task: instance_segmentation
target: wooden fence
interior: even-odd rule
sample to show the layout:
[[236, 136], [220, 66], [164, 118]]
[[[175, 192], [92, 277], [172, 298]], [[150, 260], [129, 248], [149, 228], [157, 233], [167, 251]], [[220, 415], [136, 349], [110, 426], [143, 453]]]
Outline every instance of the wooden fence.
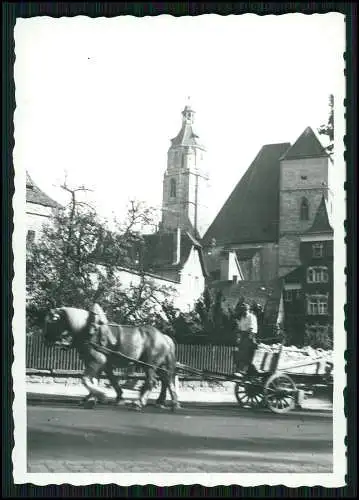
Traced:
[[[78, 371], [83, 371], [83, 364], [79, 358], [77, 353], [74, 349], [68, 350], [60, 349], [57, 347], [46, 347], [40, 337], [28, 337], [26, 345], [26, 369], [49, 370]], [[223, 345], [201, 345], [179, 344], [177, 347], [177, 360], [181, 363], [186, 364], [194, 368], [204, 370], [218, 371], [229, 374], [233, 372], [233, 353], [234, 347]], [[141, 372], [141, 368], [135, 368], [135, 372]], [[122, 371], [118, 369], [118, 374]]]

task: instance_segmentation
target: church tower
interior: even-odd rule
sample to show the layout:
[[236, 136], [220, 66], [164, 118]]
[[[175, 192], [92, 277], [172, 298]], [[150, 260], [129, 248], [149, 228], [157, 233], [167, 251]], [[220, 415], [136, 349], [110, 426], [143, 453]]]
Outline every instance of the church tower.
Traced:
[[332, 192], [330, 188], [330, 171], [333, 167], [328, 155], [311, 128], [307, 127], [303, 133], [281, 158], [280, 169], [280, 182], [279, 233], [279, 276], [284, 276], [296, 268], [301, 264], [299, 252], [300, 244], [300, 238], [312, 225], [323, 196], [327, 202], [329, 210], [332, 211]]
[[188, 101], [182, 113], [182, 127], [176, 137], [171, 140], [171, 145], [168, 151], [167, 160], [167, 168], [164, 175], [163, 184], [162, 219], [162, 228], [166, 231], [171, 231], [179, 228], [188, 231], [196, 237], [202, 237], [206, 227], [206, 201], [208, 189], [208, 175], [203, 169], [205, 150], [204, 146], [199, 142], [199, 138], [194, 131], [193, 127], [195, 112]]

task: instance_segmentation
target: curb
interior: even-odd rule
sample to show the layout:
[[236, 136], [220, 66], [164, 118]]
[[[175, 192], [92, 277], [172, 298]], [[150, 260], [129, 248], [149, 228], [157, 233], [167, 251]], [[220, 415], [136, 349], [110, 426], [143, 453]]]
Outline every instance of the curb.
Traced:
[[[85, 395], [81, 394], [56, 394], [27, 391], [26, 396], [27, 402], [40, 403], [80, 403]], [[193, 396], [188, 399], [189, 394], [182, 394], [180, 401], [187, 405], [199, 404], [203, 404], [211, 406], [238, 406], [234, 396], [228, 394], [227, 397], [218, 398], [208, 397], [198, 398], [198, 395], [194, 400]], [[327, 414], [333, 414], [333, 409], [330, 404], [331, 403], [318, 401], [308, 402], [303, 407], [293, 411], [307, 412], [305, 413], [319, 412]], [[123, 399], [130, 400], [135, 399], [137, 395], [137, 391], [126, 391], [125, 398]], [[149, 398], [149, 402], [155, 401], [156, 397]], [[108, 397], [109, 401], [113, 399], [112, 397]]]

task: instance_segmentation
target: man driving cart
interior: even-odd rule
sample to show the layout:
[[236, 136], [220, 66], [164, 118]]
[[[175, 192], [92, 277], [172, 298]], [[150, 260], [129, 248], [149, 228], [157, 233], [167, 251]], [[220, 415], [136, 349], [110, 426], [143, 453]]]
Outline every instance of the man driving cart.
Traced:
[[239, 320], [236, 320], [236, 334], [235, 365], [235, 371], [237, 372], [248, 373], [249, 370], [256, 372], [256, 371], [252, 364], [253, 355], [256, 349], [257, 343], [258, 324], [256, 315], [253, 313], [248, 304], [244, 303], [243, 306], [243, 314]]

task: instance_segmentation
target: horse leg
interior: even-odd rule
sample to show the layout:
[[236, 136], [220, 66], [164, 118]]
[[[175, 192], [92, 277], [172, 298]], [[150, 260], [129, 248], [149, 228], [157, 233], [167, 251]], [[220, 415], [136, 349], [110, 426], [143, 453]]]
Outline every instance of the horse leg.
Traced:
[[119, 378], [114, 374], [112, 366], [106, 366], [105, 370], [105, 373], [116, 393], [116, 397], [115, 404], [119, 404], [122, 399], [123, 391], [119, 383]]
[[167, 388], [168, 384], [165, 376], [160, 371], [158, 374], [161, 384], [161, 388], [159, 396], [156, 401], [156, 406], [163, 408], [165, 407], [166, 398], [167, 392]]
[[156, 372], [156, 368], [149, 368], [147, 371], [146, 379], [140, 391], [140, 395], [139, 399], [135, 402], [135, 406], [141, 408], [145, 406], [146, 406], [148, 399], [150, 393], [154, 386], [156, 382], [155, 374]]
[[101, 367], [96, 367], [96, 369], [92, 368], [86, 368], [84, 374], [82, 378], [82, 383], [90, 393], [86, 400], [86, 406], [90, 405], [93, 407], [98, 399], [102, 402], [106, 400], [106, 395], [104, 391], [98, 388], [99, 376], [101, 372]]
[[176, 377], [175, 373], [173, 374], [169, 374], [168, 377], [168, 387], [172, 401], [172, 411], [175, 411], [175, 409], [180, 409], [181, 405], [178, 400], [176, 384]]

